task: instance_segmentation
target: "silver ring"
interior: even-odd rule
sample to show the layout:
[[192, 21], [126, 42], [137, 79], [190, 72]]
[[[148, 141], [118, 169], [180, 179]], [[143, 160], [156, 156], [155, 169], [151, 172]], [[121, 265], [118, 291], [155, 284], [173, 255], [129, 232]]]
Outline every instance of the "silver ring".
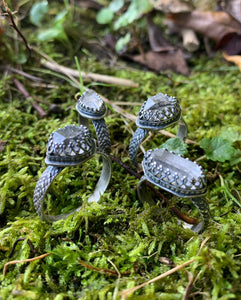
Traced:
[[146, 180], [159, 187], [179, 197], [185, 198], [189, 198], [199, 211], [199, 212], [203, 221], [191, 227], [192, 231], [199, 233], [206, 227], [209, 222], [210, 218], [209, 208], [205, 198], [207, 188], [206, 177], [202, 169], [198, 164], [164, 149], [156, 149], [152, 150], [149, 150], [145, 153], [144, 158], [142, 163], [144, 174], [139, 183], [137, 190], [139, 199], [143, 202], [147, 202], [152, 203], [153, 201], [150, 192], [144, 183]]
[[179, 102], [176, 98], [167, 95], [165, 94], [159, 93], [154, 96], [148, 98], [143, 104], [140, 109], [136, 123], [138, 127], [134, 134], [130, 143], [129, 150], [129, 155], [133, 165], [137, 166], [136, 158], [137, 152], [143, 140], [150, 130], [159, 130], [170, 126], [174, 124], [179, 121], [179, 126], [177, 136], [182, 141], [184, 141], [187, 134], [187, 127], [185, 122], [181, 116], [181, 108]]
[[63, 128], [56, 131], [51, 134], [47, 145], [47, 151], [45, 161], [47, 165], [46, 169], [42, 174], [36, 185], [33, 198], [33, 202], [37, 213], [40, 215], [41, 219], [50, 222], [59, 220], [65, 218], [76, 211], [80, 210], [81, 206], [73, 211], [68, 213], [54, 216], [52, 215], [45, 215], [43, 211], [43, 199], [50, 185], [55, 178], [65, 167], [69, 167], [81, 164], [86, 161], [87, 161], [97, 154], [102, 155], [103, 164], [102, 171], [93, 193], [88, 199], [88, 202], [97, 202], [105, 191], [109, 183], [111, 175], [111, 161], [108, 155], [100, 151], [96, 147], [96, 141], [88, 128], [82, 125], [78, 127], [74, 125], [68, 125]]
[[88, 118], [92, 121], [96, 131], [98, 146], [101, 152], [108, 154], [110, 154], [111, 149], [111, 145], [110, 136], [107, 126], [105, 122], [104, 117], [106, 113], [106, 107], [104, 103], [98, 94], [91, 90], [87, 90], [78, 98], [78, 102], [76, 106], [78, 113], [78, 117], [79, 125], [81, 124], [88, 127]]

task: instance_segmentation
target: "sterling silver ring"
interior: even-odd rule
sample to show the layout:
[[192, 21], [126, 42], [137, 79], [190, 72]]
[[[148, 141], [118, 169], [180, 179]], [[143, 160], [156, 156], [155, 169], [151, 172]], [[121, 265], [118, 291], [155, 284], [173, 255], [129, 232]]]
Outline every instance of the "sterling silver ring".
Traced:
[[136, 123], [138, 127], [133, 136], [129, 146], [129, 155], [133, 165], [137, 166], [136, 155], [141, 143], [150, 130], [156, 131], [170, 126], [178, 122], [179, 120], [179, 126], [177, 136], [182, 141], [184, 141], [187, 134], [187, 127], [185, 122], [181, 116], [181, 108], [178, 100], [175, 98], [162, 93], [159, 93], [154, 96], [148, 98], [143, 104], [140, 109]]
[[137, 191], [139, 199], [143, 202], [148, 202], [152, 204], [153, 200], [149, 190], [144, 182], [146, 180], [159, 187], [179, 197], [185, 198], [189, 198], [197, 208], [201, 216], [202, 220], [200, 223], [191, 227], [193, 231], [198, 233], [204, 230], [210, 219], [209, 207], [204, 196], [205, 196], [207, 189], [206, 177], [202, 169], [198, 164], [165, 149], [155, 149], [153, 150], [149, 150], [144, 154], [144, 158], [142, 163], [144, 174], [138, 185]]
[[89, 118], [93, 122], [96, 132], [99, 148], [103, 153], [110, 154], [111, 146], [110, 135], [107, 126], [105, 122], [104, 117], [106, 113], [106, 107], [104, 103], [98, 94], [91, 90], [86, 90], [81, 96], [77, 97], [78, 101], [76, 107], [78, 113], [78, 117], [79, 125], [81, 124], [87, 127], [89, 126]]
[[80, 210], [81, 206], [73, 211], [68, 213], [54, 216], [55, 215], [45, 215], [43, 211], [43, 199], [49, 187], [55, 178], [64, 168], [78, 165], [87, 161], [97, 154], [101, 155], [103, 162], [102, 171], [94, 191], [92, 195], [88, 197], [88, 202], [97, 202], [105, 191], [109, 183], [111, 175], [111, 161], [108, 155], [96, 147], [96, 141], [93, 136], [91, 131], [86, 127], [82, 125], [78, 126], [72, 125], [68, 125], [63, 128], [59, 129], [51, 134], [48, 141], [45, 162], [47, 167], [41, 176], [36, 185], [33, 198], [33, 201], [36, 211], [40, 216], [42, 220], [51, 222], [66, 218], [68, 216], [76, 211]]

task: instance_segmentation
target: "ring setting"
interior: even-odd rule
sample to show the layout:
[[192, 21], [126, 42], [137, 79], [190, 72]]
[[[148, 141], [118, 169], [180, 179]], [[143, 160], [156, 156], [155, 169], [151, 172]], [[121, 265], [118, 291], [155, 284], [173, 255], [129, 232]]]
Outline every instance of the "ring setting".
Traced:
[[82, 125], [78, 127], [74, 125], [68, 125], [63, 128], [59, 129], [51, 134], [48, 141], [47, 148], [45, 163], [49, 165], [61, 166], [78, 164], [91, 157], [94, 155], [96, 148], [95, 141], [92, 134], [90, 130]]
[[36, 211], [43, 220], [50, 222], [56, 221], [62, 219], [64, 219], [76, 211], [80, 210], [81, 206], [74, 210], [68, 213], [54, 216], [52, 215], [45, 215], [43, 211], [43, 200], [48, 189], [55, 178], [65, 167], [71, 167], [81, 164], [90, 159], [97, 154], [102, 155], [103, 164], [101, 173], [93, 193], [88, 198], [88, 202], [97, 202], [105, 191], [109, 183], [111, 176], [111, 161], [109, 157], [106, 153], [100, 152], [96, 146], [96, 142], [91, 131], [83, 125], [78, 126], [72, 125], [68, 125], [52, 133], [48, 141], [45, 162], [47, 167], [42, 174], [35, 187], [33, 201]]
[[129, 150], [129, 155], [132, 162], [134, 166], [137, 166], [136, 156], [139, 148], [143, 140], [150, 130], [156, 131], [170, 126], [178, 122], [179, 122], [179, 126], [177, 135], [183, 143], [187, 134], [187, 127], [185, 122], [181, 116], [181, 108], [179, 102], [176, 98], [162, 93], [159, 93], [151, 97], [150, 97], [144, 102], [139, 111], [138, 116], [136, 123], [138, 127], [134, 134], [130, 143]]
[[138, 196], [142, 202], [149, 201], [150, 195], [146, 187], [143, 183], [147, 180], [158, 187], [179, 197], [186, 198], [190, 198], [193, 203], [197, 208], [202, 218], [202, 222], [192, 227], [191, 229], [196, 232], [201, 232], [208, 223], [210, 218], [208, 205], [204, 197], [207, 190], [207, 183], [205, 174], [201, 167], [196, 163], [173, 153], [165, 149], [155, 149], [153, 150], [149, 150], [145, 153], [144, 158], [142, 163], [144, 174], [138, 185]]

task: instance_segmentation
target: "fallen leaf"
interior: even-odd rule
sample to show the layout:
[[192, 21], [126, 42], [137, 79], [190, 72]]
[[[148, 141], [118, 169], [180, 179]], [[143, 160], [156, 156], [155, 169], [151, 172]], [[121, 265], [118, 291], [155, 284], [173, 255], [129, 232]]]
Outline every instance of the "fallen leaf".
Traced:
[[176, 49], [163, 37], [163, 36], [161, 31], [159, 27], [153, 22], [152, 17], [153, 16], [149, 15], [147, 17], [147, 22], [148, 32], [149, 42], [152, 50], [156, 52], [168, 51]]
[[150, 2], [156, 10], [158, 10], [162, 11], [166, 13], [178, 13], [189, 12], [193, 10], [193, 6], [191, 2], [192, 1], [174, 0], [150, 0]]
[[241, 55], [232, 55], [230, 56], [228, 55], [224, 52], [222, 53], [224, 57], [227, 61], [232, 62], [238, 66], [241, 72]]
[[206, 12], [201, 12], [196, 10], [189, 13], [173, 14], [166, 16], [169, 18], [178, 26], [191, 29], [196, 32], [200, 33], [216, 42], [216, 49], [221, 49], [225, 50], [229, 54], [238, 54], [241, 50], [241, 30], [239, 22], [238, 22], [228, 14], [225, 12], [214, 12], [210, 11]]
[[165, 52], [155, 52], [151, 50], [147, 52], [143, 55], [129, 55], [127, 56], [136, 62], [137, 62], [155, 71], [172, 70], [172, 71], [180, 73], [184, 75], [189, 75], [189, 69], [183, 55], [182, 51], [179, 49], [177, 50]]
[[222, 1], [221, 4], [222, 9], [226, 11], [228, 13], [239, 22], [241, 23], [241, 0], [224, 0], [226, 1]]
[[0, 140], [0, 152], [3, 152], [7, 143], [7, 141], [5, 140]]

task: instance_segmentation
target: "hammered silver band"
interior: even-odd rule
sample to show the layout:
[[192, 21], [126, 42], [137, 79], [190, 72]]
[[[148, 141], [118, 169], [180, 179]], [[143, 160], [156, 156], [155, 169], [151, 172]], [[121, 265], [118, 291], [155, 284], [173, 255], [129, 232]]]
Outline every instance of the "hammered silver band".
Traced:
[[187, 159], [177, 155], [165, 149], [155, 149], [153, 150], [149, 150], [145, 153], [144, 158], [142, 163], [144, 174], [140, 180], [137, 188], [138, 198], [143, 202], [147, 202], [152, 206], [154, 202], [152, 195], [144, 182], [148, 181], [156, 186], [169, 192], [178, 197], [185, 198], [189, 198], [198, 210], [202, 219], [200, 223], [191, 227], [194, 232], [200, 233], [208, 224], [210, 220], [210, 216], [208, 204], [205, 198], [206, 190], [207, 188], [205, 175], [200, 166], [193, 162]]
[[[64, 167], [48, 166], [42, 174], [36, 185], [34, 193], [33, 201], [36, 211], [42, 220], [49, 222], [53, 222], [58, 220], [67, 218], [70, 215], [80, 210], [82, 206], [80, 206], [74, 210], [70, 212], [65, 214], [55, 215], [48, 215], [44, 214], [43, 203], [43, 199], [51, 184], [59, 173], [64, 169]], [[101, 174], [95, 187], [94, 191], [88, 198], [87, 202], [98, 202], [101, 196], [105, 191], [109, 183], [111, 175], [111, 161], [109, 157], [105, 154], [99, 153], [102, 157], [103, 163]]]
[[150, 130], [157, 131], [163, 129], [172, 125], [178, 122], [179, 125], [177, 135], [183, 143], [187, 135], [187, 126], [184, 120], [181, 116], [181, 108], [177, 99], [162, 93], [159, 93], [156, 95], [148, 98], [141, 107], [138, 116], [136, 123], [138, 127], [133, 136], [129, 146], [129, 156], [134, 166], [137, 166], [137, 162], [136, 158], [138, 150], [143, 140]]
[[106, 108], [104, 103], [98, 94], [91, 90], [87, 90], [78, 98], [78, 102], [76, 106], [78, 113], [78, 119], [79, 125], [81, 124], [87, 127], [89, 126], [89, 120], [91, 120], [95, 128], [98, 143], [98, 147], [102, 153], [110, 154], [111, 148], [111, 144], [109, 131], [105, 122], [104, 117], [106, 113]]

